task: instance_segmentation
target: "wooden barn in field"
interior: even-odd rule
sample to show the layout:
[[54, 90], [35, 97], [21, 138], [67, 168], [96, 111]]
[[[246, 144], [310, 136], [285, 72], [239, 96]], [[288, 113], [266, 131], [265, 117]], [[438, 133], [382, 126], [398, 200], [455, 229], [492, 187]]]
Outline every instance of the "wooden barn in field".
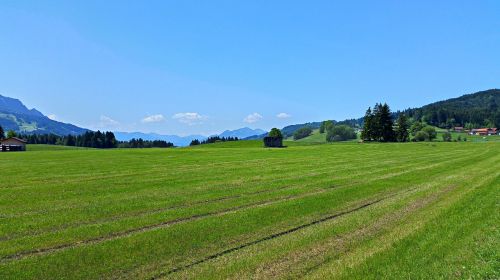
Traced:
[[16, 137], [9, 137], [11, 138], [7, 138], [0, 141], [0, 152], [19, 151], [25, 151], [26, 147], [27, 141], [24, 140]]

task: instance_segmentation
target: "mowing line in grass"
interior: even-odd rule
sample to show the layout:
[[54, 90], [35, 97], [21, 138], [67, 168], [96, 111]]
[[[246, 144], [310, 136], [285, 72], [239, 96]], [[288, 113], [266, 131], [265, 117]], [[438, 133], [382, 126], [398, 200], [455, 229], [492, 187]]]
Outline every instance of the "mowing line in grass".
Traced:
[[[289, 234], [293, 233], [302, 229], [322, 223], [357, 211], [361, 210], [370, 206], [381, 202], [385, 200], [400, 194], [401, 193], [395, 193], [363, 204], [354, 208], [348, 209], [335, 214], [330, 215], [290, 229], [261, 238], [229, 249], [220, 252], [209, 256], [189, 264], [172, 269], [166, 272], [153, 277], [150, 279], [157, 279], [166, 275], [174, 273], [194, 266], [205, 262], [245, 248], [254, 245], [270, 240]], [[406, 190], [404, 191], [407, 192], [414, 189]]]
[[71, 248], [92, 244], [96, 244], [114, 239], [126, 237], [135, 234], [158, 229], [171, 226], [176, 224], [198, 220], [205, 217], [225, 215], [240, 210], [254, 208], [291, 200], [303, 198], [325, 192], [326, 188], [320, 190], [300, 195], [283, 197], [278, 199], [274, 199], [265, 201], [260, 201], [252, 203], [233, 207], [213, 212], [204, 213], [187, 217], [183, 217], [172, 220], [164, 221], [164, 222], [137, 228], [130, 229], [125, 231], [113, 233], [108, 235], [76, 242], [72, 243], [63, 244], [56, 246], [25, 251], [10, 255], [4, 256], [0, 258], [0, 263], [13, 260], [17, 260], [36, 255], [43, 255]]
[[[391, 177], [400, 176], [405, 173], [418, 171], [421, 169], [414, 169], [414, 170], [396, 173], [391, 173], [394, 175], [392, 176], [386, 176], [382, 179], [387, 179]], [[364, 183], [369, 183], [374, 181], [381, 180], [381, 178], [376, 177], [369, 180], [365, 180]], [[353, 182], [353, 183], [343, 186], [339, 186], [342, 187], [348, 187], [357, 184], [357, 182]], [[75, 243], [81, 243], [86, 241], [84, 240], [80, 240], [78, 241], [73, 242]], [[431, 168], [435, 165], [431, 165], [424, 168], [423, 169]], [[44, 231], [46, 232], [42, 232], [42, 234], [48, 233], [50, 231]], [[330, 186], [326, 189], [330, 189], [334, 187]], [[181, 219], [185, 219], [181, 217], [173, 220]], [[25, 235], [28, 236], [35, 236], [35, 234], [31, 234], [33, 235]], [[89, 238], [92, 239], [96, 239], [100, 237], [96, 237], [94, 238]], [[165, 222], [160, 222], [162, 223], [156, 223], [158, 224], [162, 224]], [[205, 217], [202, 212], [202, 217]], [[54, 247], [58, 247], [59, 245], [55, 246], [51, 246]], [[278, 202], [278, 199], [274, 201]], [[149, 227], [149, 225], [148, 225], [144, 227]], [[111, 233], [112, 236], [115, 233]], [[36, 250], [31, 250], [34, 251], [38, 251]], [[184, 218], [188, 218], [190, 217], [186, 217]]]
[[[155, 225], [149, 225], [144, 227], [133, 229], [126, 231], [128, 233], [129, 231], [134, 232], [139, 232], [144, 228], [155, 227]], [[53, 246], [49, 248], [51, 248], [62, 249], [58, 247], [60, 247], [64, 248], [69, 247], [71, 247], [71, 245], [65, 246], [61, 246], [57, 245], [59, 246]], [[121, 235], [121, 231], [117, 233], [113, 233], [109, 235], [113, 236], [117, 235], [117, 236]], [[76, 241], [75, 243], [79, 243], [78, 244], [87, 242], [84, 240], [80, 241]], [[208, 215], [200, 214], [200, 217], [195, 218], [199, 219]], [[92, 238], [89, 240], [97, 240], [102, 239], [99, 237], [95, 237], [97, 238]], [[365, 183], [369, 183], [368, 182], [377, 180], [377, 178], [374, 179], [365, 181]], [[40, 252], [41, 249], [34, 249], [36, 250], [31, 250], [34, 252]], [[402, 174], [398, 173], [393, 175], [395, 176], [399, 176]], [[179, 218], [182, 219], [188, 219], [191, 217], [187, 217], [185, 218]], [[161, 222], [160, 225], [164, 224], [166, 222]], [[430, 168], [433, 166], [428, 166], [425, 168]], [[108, 240], [110, 238], [104, 238], [104, 240]], [[173, 220], [171, 220], [167, 222], [167, 224], [172, 221]], [[278, 202], [278, 199], [273, 201]], [[241, 207], [242, 210], [246, 207]], [[418, 170], [412, 170], [412, 172], [416, 171]], [[45, 248], [41, 250], [45, 251]], [[11, 257], [14, 255], [10, 255]], [[175, 221], [179, 219], [174, 220]]]

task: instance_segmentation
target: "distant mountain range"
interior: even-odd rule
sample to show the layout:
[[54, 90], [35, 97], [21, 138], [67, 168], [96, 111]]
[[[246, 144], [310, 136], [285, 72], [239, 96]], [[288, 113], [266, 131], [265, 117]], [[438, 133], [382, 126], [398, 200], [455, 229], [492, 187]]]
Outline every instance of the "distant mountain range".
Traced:
[[246, 127], [234, 130], [227, 130], [217, 136], [224, 137], [237, 137], [240, 139], [244, 139], [244, 138], [256, 135], [260, 135], [267, 132], [261, 129], [253, 129]]
[[[500, 127], [500, 89], [492, 89], [437, 102], [418, 108], [407, 109], [403, 111], [397, 111], [392, 114], [395, 118], [399, 113], [403, 112], [415, 119], [422, 120], [439, 127], [448, 128], [455, 125], [462, 126], [469, 124], [476, 127], [481, 126]], [[29, 109], [19, 100], [0, 95], [0, 125], [6, 130], [13, 130], [17, 132], [29, 134], [33, 133], [38, 134], [53, 133], [59, 135], [77, 135], [89, 130], [74, 125], [51, 120], [35, 109]], [[121, 141], [127, 141], [133, 138], [141, 138], [145, 140], [164, 140], [173, 143], [177, 146], [187, 146], [193, 139], [206, 140], [207, 136], [199, 135], [178, 136], [174, 135], [164, 135], [153, 133], [129, 132], [115, 132], [116, 138]], [[230, 137], [237, 137], [241, 139], [261, 139], [267, 134], [265, 130], [246, 128], [225, 131], [220, 134], [211, 136]], [[322, 122], [311, 122], [307, 123], [290, 125], [282, 128], [283, 135], [288, 138], [297, 130], [303, 127], [308, 126], [314, 129], [320, 126]], [[362, 118], [341, 121], [341, 123], [353, 126], [361, 126], [363, 122]]]
[[78, 135], [87, 131], [87, 129], [81, 128], [74, 125], [60, 122], [52, 120], [45, 116], [40, 112], [35, 109], [29, 109], [20, 101], [16, 99], [7, 97], [0, 95], [0, 124], [4, 129], [5, 131], [12, 130], [22, 133], [34, 133], [39, 134], [52, 133], [60, 135]]
[[[141, 138], [144, 140], [162, 140], [170, 142], [177, 146], [185, 146], [189, 145], [192, 140], [197, 139], [201, 141], [207, 139], [207, 136], [199, 135], [178, 136], [176, 135], [165, 135], [153, 133], [129, 132], [114, 132], [116, 138], [120, 141], [128, 141], [134, 138], [136, 139]], [[228, 137], [237, 137], [241, 139], [251, 136], [266, 133], [266, 131], [259, 129], [253, 129], [246, 127], [241, 129], [233, 130], [227, 130], [220, 134], [211, 136]]]
[[[78, 135], [90, 130], [70, 124], [59, 122], [51, 119], [44, 115], [36, 109], [28, 109], [20, 100], [0, 95], [0, 125], [6, 131], [13, 130], [19, 133], [28, 134], [47, 134], [51, 133], [59, 135]], [[170, 135], [164, 135], [153, 133], [129, 132], [114, 132], [118, 141], [127, 141], [133, 138], [137, 139], [141, 138], [145, 140], [162, 140], [170, 142], [177, 146], [184, 146], [189, 145], [192, 140], [197, 139], [201, 141], [208, 137], [201, 135], [190, 135], [186, 136]], [[241, 139], [246, 137], [265, 133], [265, 131], [260, 129], [253, 129], [247, 127], [235, 130], [227, 130], [220, 134], [212, 136], [229, 137], [237, 137]]]
[[120, 141], [128, 141], [134, 138], [139, 139], [140, 138], [144, 140], [162, 140], [173, 143], [176, 146], [185, 146], [189, 145], [192, 140], [196, 139], [203, 140], [208, 137], [201, 135], [190, 135], [186, 136], [170, 135], [164, 135], [153, 133], [131, 132], [114, 132], [116, 139]]

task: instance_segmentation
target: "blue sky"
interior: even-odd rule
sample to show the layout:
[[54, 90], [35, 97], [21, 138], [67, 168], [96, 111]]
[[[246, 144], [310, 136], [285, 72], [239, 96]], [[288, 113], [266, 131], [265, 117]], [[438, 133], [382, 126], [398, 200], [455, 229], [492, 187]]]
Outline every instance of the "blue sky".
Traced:
[[59, 120], [95, 129], [152, 132], [185, 135], [195, 133], [209, 134], [246, 126], [266, 129], [302, 122], [361, 117], [368, 106], [380, 101], [388, 102], [394, 110], [423, 105], [427, 103], [481, 90], [500, 87], [500, 1], [181, 1], [17, 1], [2, 0], [0, 4], [0, 94], [21, 99], [25, 104]]

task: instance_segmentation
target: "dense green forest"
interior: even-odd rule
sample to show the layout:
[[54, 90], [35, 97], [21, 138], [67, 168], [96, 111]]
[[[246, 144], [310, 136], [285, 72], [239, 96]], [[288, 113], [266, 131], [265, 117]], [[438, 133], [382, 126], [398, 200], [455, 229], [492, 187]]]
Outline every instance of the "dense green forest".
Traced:
[[83, 134], [77, 136], [73, 135], [60, 136], [53, 134], [41, 134], [17, 135], [21, 138], [27, 140], [28, 144], [43, 144], [54, 145], [75, 146], [79, 147], [102, 148], [106, 149], [111, 148], [155, 148], [153, 147], [162, 148], [174, 147], [174, 145], [168, 141], [158, 140], [151, 141], [140, 139], [132, 139], [129, 141], [117, 141], [113, 132], [105, 132], [97, 131], [98, 132], [88, 131]]
[[492, 89], [488, 90], [466, 95], [460, 97], [434, 103], [418, 108], [404, 110], [405, 115], [415, 120], [421, 121], [437, 127], [446, 128], [451, 128], [455, 126], [463, 126], [467, 128], [492, 127], [500, 127], [500, 89]]
[[103, 132], [99, 131], [95, 132], [91, 131], [88, 131], [78, 136], [72, 135], [61, 136], [54, 134], [21, 134], [17, 136], [28, 141], [28, 144], [44, 144], [55, 145], [76, 146], [80, 147], [103, 148], [115, 148], [117, 144], [116, 138], [112, 132]]

